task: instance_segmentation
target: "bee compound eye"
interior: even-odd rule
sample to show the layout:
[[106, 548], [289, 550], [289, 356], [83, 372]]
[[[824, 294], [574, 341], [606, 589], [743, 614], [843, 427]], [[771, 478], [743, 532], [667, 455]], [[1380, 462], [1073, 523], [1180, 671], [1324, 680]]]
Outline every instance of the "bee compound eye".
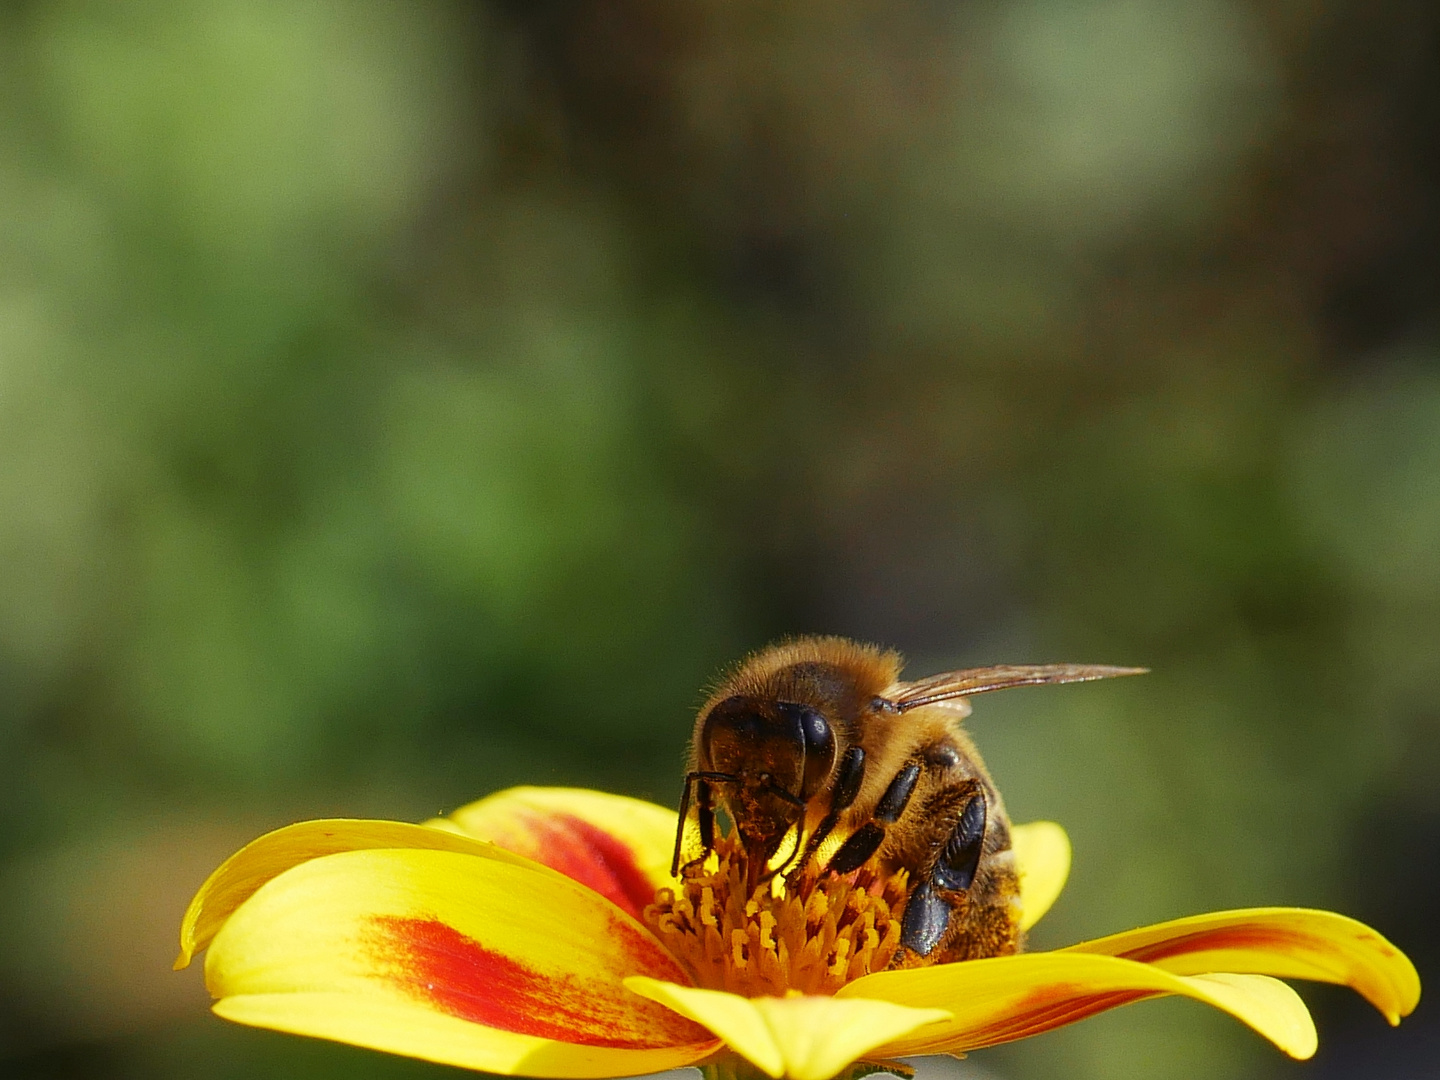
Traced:
[[801, 725], [806, 747], [808, 753], [828, 753], [833, 745], [833, 734], [827, 721], [818, 711], [810, 708], [803, 708], [801, 712]]
[[731, 772], [751, 756], [748, 749], [759, 743], [765, 736], [765, 722], [750, 699], [738, 696], [726, 699], [716, 704], [706, 717], [701, 732], [700, 742], [704, 757], [712, 767]]
[[822, 713], [811, 706], [783, 702], [777, 704], [778, 710], [795, 724], [804, 756], [804, 772], [801, 781], [801, 797], [808, 800], [819, 790], [829, 775], [834, 763], [835, 751], [835, 741], [832, 728]]

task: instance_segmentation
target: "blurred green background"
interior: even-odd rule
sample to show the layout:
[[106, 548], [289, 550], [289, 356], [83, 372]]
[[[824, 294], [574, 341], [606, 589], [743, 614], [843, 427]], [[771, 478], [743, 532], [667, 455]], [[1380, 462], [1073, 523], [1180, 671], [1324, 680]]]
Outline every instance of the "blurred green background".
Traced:
[[[1392, 0], [1305, 5], [1262, 0], [853, 0], [787, 5], [741, 0], [583, 0], [569, 3], [51, 2], [0, 8], [0, 1071], [11, 1077], [437, 1078], [455, 1071], [227, 1025], [209, 1016], [198, 972], [170, 973], [182, 906], [218, 859], [263, 829], [322, 813], [422, 818], [515, 782], [592, 785], [672, 803], [699, 688], [725, 663], [785, 632], [838, 632], [903, 648], [915, 675], [970, 663], [1066, 660], [1150, 665], [1147, 679], [986, 697], [970, 724], [1018, 820], [1052, 816], [1070, 828], [1078, 855], [1070, 889], [1034, 939], [1040, 947], [1221, 906], [1308, 903], [1364, 916], [1409, 951], [1434, 988], [1440, 962], [1440, 7]], [[1318, 1059], [1295, 1066], [1232, 1021], [1186, 1002], [1147, 1003], [931, 1074], [1016, 1079], [1432, 1077], [1440, 1073], [1440, 1026], [1426, 1006], [1396, 1032], [1348, 992], [1302, 986], [1322, 1025]]]

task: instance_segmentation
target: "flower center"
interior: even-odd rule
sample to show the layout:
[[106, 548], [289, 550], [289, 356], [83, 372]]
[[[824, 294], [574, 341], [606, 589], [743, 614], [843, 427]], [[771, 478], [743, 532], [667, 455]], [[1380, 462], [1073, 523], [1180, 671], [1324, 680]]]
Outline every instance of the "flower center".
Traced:
[[882, 878], [872, 862], [849, 875], [824, 875], [808, 869], [797, 882], [762, 884], [745, 896], [745, 854], [733, 837], [719, 838], [714, 851], [719, 864], [687, 875], [679, 891], [661, 887], [643, 918], [671, 953], [688, 965], [700, 986], [751, 996], [783, 996], [788, 992], [829, 995], [854, 978], [887, 968], [899, 945], [907, 876], [904, 869]]

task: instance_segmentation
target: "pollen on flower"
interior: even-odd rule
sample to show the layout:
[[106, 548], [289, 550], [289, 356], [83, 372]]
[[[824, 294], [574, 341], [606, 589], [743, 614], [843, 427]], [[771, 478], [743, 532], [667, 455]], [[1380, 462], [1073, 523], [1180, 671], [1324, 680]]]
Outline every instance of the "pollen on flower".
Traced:
[[828, 996], [856, 977], [887, 969], [899, 945], [907, 876], [904, 870], [881, 877], [871, 863], [848, 875], [822, 875], [809, 870], [797, 881], [784, 884], [764, 883], [746, 896], [744, 852], [732, 837], [716, 841], [717, 865], [687, 875], [679, 892], [661, 887], [643, 917], [670, 952], [688, 965], [699, 986], [753, 996], [783, 996], [790, 992]]

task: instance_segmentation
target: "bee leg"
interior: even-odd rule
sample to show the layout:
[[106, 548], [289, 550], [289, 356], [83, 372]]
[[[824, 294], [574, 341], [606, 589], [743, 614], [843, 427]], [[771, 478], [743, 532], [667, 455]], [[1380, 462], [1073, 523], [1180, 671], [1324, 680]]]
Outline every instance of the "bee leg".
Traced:
[[793, 877], [802, 872], [821, 845], [835, 827], [843, 811], [853, 804], [864, 778], [865, 752], [860, 746], [852, 746], [846, 752], [837, 771], [830, 807], [805, 846], [804, 852], [791, 875]]
[[934, 885], [929, 880], [922, 880], [912, 891], [907, 899], [902, 920], [900, 943], [903, 948], [911, 950], [921, 956], [928, 956], [941, 941], [949, 927], [951, 908], [949, 902], [935, 890]]
[[945, 890], [960, 891], [968, 889], [974, 880], [982, 850], [987, 821], [987, 803], [983, 790], [977, 790], [972, 798], [967, 802], [951, 835], [932, 872], [934, 883]]
[[714, 846], [714, 822], [713, 789], [704, 779], [698, 781], [696, 797], [697, 805], [697, 819], [702, 849], [707, 857]]
[[987, 804], [984, 792], [978, 789], [966, 804], [942, 852], [927, 876], [919, 881], [907, 900], [901, 925], [901, 946], [923, 957], [929, 955], [943, 939], [948, 930], [952, 904], [936, 888], [954, 892], [967, 890], [974, 880], [982, 850], [987, 820]]
[[894, 824], [906, 808], [921, 774], [921, 765], [912, 763], [901, 769], [892, 780], [876, 806], [872, 819], [850, 836], [831, 860], [827, 868], [830, 872], [844, 874], [859, 868], [878, 850], [885, 837], [887, 826]]
[[697, 861], [703, 861], [714, 849], [714, 815], [713, 792], [709, 780], [732, 781], [739, 779], [724, 773], [696, 771], [686, 774], [678, 817], [676, 838], [670, 873], [672, 877], [679, 875], [681, 854], [691, 801], [692, 789], [696, 791], [695, 802], [702, 851]]

